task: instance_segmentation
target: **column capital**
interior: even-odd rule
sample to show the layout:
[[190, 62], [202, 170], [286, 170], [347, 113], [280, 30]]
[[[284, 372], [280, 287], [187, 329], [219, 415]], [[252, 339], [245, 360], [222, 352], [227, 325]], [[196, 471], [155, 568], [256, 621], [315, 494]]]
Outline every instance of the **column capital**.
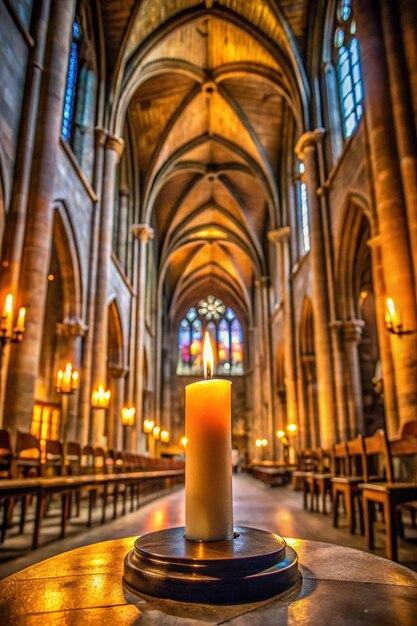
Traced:
[[121, 138], [116, 136], [108, 135], [107, 137], [105, 146], [106, 150], [111, 150], [115, 152], [116, 153], [117, 161], [119, 160], [123, 152], [124, 148], [124, 140]]
[[129, 369], [119, 364], [111, 364], [111, 362], [108, 366], [108, 370], [112, 378], [117, 379], [121, 378], [125, 378], [129, 372]]
[[62, 321], [56, 324], [56, 334], [60, 336], [84, 336], [88, 328], [83, 321], [77, 318], [67, 318]]
[[346, 320], [343, 324], [343, 337], [345, 342], [350, 343], [358, 343], [362, 340], [363, 329], [365, 325], [365, 321], [358, 319], [354, 319], [350, 320]]
[[285, 226], [280, 228], [273, 230], [268, 231], [267, 236], [269, 241], [278, 244], [282, 242], [287, 241], [290, 239], [291, 230], [290, 226]]
[[119, 191], [119, 195], [122, 196], [129, 197], [130, 195], [130, 190], [127, 188], [120, 188]]
[[133, 224], [131, 227], [131, 232], [134, 237], [146, 243], [154, 238], [154, 230], [146, 224]]
[[305, 151], [308, 148], [314, 148], [323, 138], [326, 132], [325, 128], [317, 128], [313, 130], [303, 133], [299, 138], [294, 149], [297, 156], [301, 160], [303, 160]]
[[371, 248], [376, 248], [381, 247], [382, 243], [381, 239], [381, 235], [377, 234], [379, 235], [376, 235], [367, 240], [367, 245]]
[[100, 127], [95, 127], [94, 131], [95, 133], [95, 144], [96, 148], [100, 148], [98, 147], [104, 148], [107, 139], [108, 133], [104, 128]]
[[270, 277], [268, 276], [262, 276], [260, 277], [254, 281], [254, 283], [256, 287], [267, 286], [269, 285]]

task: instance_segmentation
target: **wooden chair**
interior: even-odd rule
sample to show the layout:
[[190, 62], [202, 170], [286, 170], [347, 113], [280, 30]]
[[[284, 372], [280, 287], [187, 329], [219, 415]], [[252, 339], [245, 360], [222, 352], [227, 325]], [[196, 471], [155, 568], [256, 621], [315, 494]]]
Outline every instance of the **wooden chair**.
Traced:
[[[319, 456], [319, 466], [318, 471], [313, 473], [312, 493], [313, 507], [312, 505], [313, 510], [320, 511], [319, 503], [321, 500], [322, 506], [322, 513], [327, 515], [326, 502], [327, 493], [331, 495], [331, 480], [332, 476], [331, 469], [331, 450], [321, 449]], [[314, 503], [314, 498], [315, 500], [315, 506]]]
[[[363, 466], [364, 450], [363, 436], [359, 435], [355, 439], [338, 445], [334, 447], [334, 459], [338, 459], [343, 470], [344, 474], [331, 477], [333, 510], [333, 526], [338, 528], [339, 502], [340, 495], [343, 497], [347, 517], [348, 525], [350, 532], [354, 534], [356, 526], [355, 504], [358, 500], [360, 495], [359, 484], [364, 481], [364, 470]], [[359, 502], [359, 514], [361, 530], [363, 533], [363, 521], [362, 510]]]
[[[322, 461], [322, 450], [319, 448], [311, 451], [309, 461], [310, 469], [304, 471], [301, 477], [302, 481], [303, 501], [304, 509], [309, 508], [312, 513], [314, 510], [314, 504], [315, 476], [320, 470]], [[310, 495], [310, 505], [308, 508], [308, 498]]]
[[417, 436], [404, 437], [388, 443], [385, 436], [381, 435], [386, 458], [386, 483], [364, 483], [360, 485], [364, 510], [366, 539], [369, 550], [374, 547], [374, 534], [373, 530], [374, 508], [376, 502], [383, 506], [386, 531], [386, 552], [388, 559], [398, 561], [397, 534], [400, 522], [397, 507], [403, 504], [417, 501], [417, 478], [415, 474], [410, 476], [411, 480], [405, 481], [403, 476], [399, 477], [398, 482], [394, 480], [392, 458], [398, 457], [403, 458], [417, 455]]
[[42, 467], [42, 477], [60, 476], [64, 475], [64, 460], [63, 447], [61, 441], [47, 440], [45, 446], [45, 461]]
[[13, 453], [10, 435], [9, 431], [6, 429], [0, 429], [0, 478], [12, 478], [12, 465]]
[[81, 474], [81, 447], [79, 443], [73, 442], [66, 442], [64, 450], [64, 471], [65, 475], [70, 476], [77, 476]]

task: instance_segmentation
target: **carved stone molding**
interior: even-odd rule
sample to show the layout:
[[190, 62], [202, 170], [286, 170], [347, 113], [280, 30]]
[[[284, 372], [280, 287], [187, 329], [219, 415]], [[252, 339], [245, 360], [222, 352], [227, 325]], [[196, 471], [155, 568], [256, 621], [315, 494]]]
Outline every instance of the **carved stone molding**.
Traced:
[[81, 319], [74, 318], [66, 319], [62, 322], [56, 323], [56, 334], [60, 336], [84, 336], [88, 328]]
[[123, 152], [124, 146], [124, 140], [121, 138], [115, 136], [109, 135], [107, 138], [105, 146], [106, 150], [111, 150], [115, 152], [117, 157], [117, 160], [119, 160]]
[[323, 139], [326, 132], [325, 128], [317, 128], [312, 131], [308, 131], [301, 135], [297, 142], [295, 148], [295, 152], [297, 156], [300, 160], [304, 160], [304, 156], [305, 150], [309, 148], [313, 148]]
[[280, 228], [273, 230], [268, 231], [268, 240], [274, 243], [278, 244], [284, 241], [290, 240], [291, 230], [290, 226], [285, 226]]
[[154, 238], [154, 230], [146, 224], [135, 224], [131, 226], [131, 232], [134, 237], [146, 243]]

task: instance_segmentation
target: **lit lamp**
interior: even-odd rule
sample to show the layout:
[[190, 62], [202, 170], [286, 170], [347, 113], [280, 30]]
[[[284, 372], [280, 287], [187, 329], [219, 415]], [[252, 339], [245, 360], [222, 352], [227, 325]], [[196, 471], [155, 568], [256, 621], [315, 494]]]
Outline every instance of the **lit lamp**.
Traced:
[[56, 390], [58, 394], [71, 394], [75, 392], [78, 388], [79, 384], [79, 372], [73, 369], [72, 363], [67, 362], [64, 370], [59, 369], [57, 373], [56, 384]]
[[134, 425], [135, 417], [136, 410], [134, 406], [129, 406], [131, 407], [123, 407], [121, 410], [121, 417], [123, 426], [132, 426]]
[[143, 430], [145, 434], [151, 434], [153, 431], [155, 424], [154, 420], [149, 419], [145, 419], [143, 423]]
[[69, 396], [73, 394], [78, 389], [79, 383], [79, 372], [73, 368], [71, 362], [67, 362], [64, 369], [58, 369], [55, 388], [57, 393], [61, 395], [61, 412], [62, 416], [60, 428], [61, 438], [66, 442], [67, 434], [68, 420], [69, 400]]
[[180, 441], [181, 444], [184, 448], [185, 449], [188, 443], [188, 438], [185, 436], [183, 436]]
[[159, 426], [154, 426], [152, 430], [153, 435], [155, 440], [159, 440], [160, 439], [160, 435], [161, 429]]
[[416, 330], [407, 330], [403, 329], [402, 321], [401, 316], [396, 310], [393, 298], [390, 297], [386, 298], [386, 303], [385, 324], [387, 331], [401, 338], [404, 335], [409, 335], [417, 332]]
[[92, 408], [103, 409], [107, 409], [109, 408], [111, 393], [110, 389], [105, 390], [103, 385], [99, 385], [99, 387], [92, 392], [91, 404]]
[[2, 348], [5, 344], [10, 342], [17, 343], [22, 341], [25, 330], [25, 325], [26, 311], [25, 307], [21, 307], [18, 314], [15, 325], [13, 327], [13, 296], [9, 293], [6, 297], [3, 307], [0, 322], [0, 340]]
[[169, 443], [170, 437], [169, 431], [165, 430], [161, 430], [160, 433], [160, 439], [161, 443]]

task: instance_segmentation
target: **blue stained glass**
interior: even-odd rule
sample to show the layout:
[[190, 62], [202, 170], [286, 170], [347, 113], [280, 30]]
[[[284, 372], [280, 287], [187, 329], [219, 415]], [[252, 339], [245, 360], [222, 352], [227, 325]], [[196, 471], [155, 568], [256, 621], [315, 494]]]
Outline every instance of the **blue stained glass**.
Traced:
[[230, 321], [234, 319], [235, 317], [235, 315], [232, 309], [231, 308], [227, 308], [226, 311], [226, 318]]
[[351, 4], [350, 0], [341, 0], [339, 7], [339, 14], [342, 21], [347, 21], [351, 12]]
[[191, 322], [195, 320], [197, 316], [197, 312], [195, 308], [193, 307], [188, 311], [187, 315], [187, 319]]
[[231, 325], [231, 374], [243, 374], [243, 339], [242, 330], [240, 322], [235, 318]]
[[65, 96], [64, 101], [63, 116], [61, 134], [63, 139], [68, 142], [71, 140], [73, 118], [74, 116], [74, 107], [78, 74], [78, 42], [80, 35], [80, 29], [78, 24], [74, 21], [73, 28], [73, 40], [71, 45]]

